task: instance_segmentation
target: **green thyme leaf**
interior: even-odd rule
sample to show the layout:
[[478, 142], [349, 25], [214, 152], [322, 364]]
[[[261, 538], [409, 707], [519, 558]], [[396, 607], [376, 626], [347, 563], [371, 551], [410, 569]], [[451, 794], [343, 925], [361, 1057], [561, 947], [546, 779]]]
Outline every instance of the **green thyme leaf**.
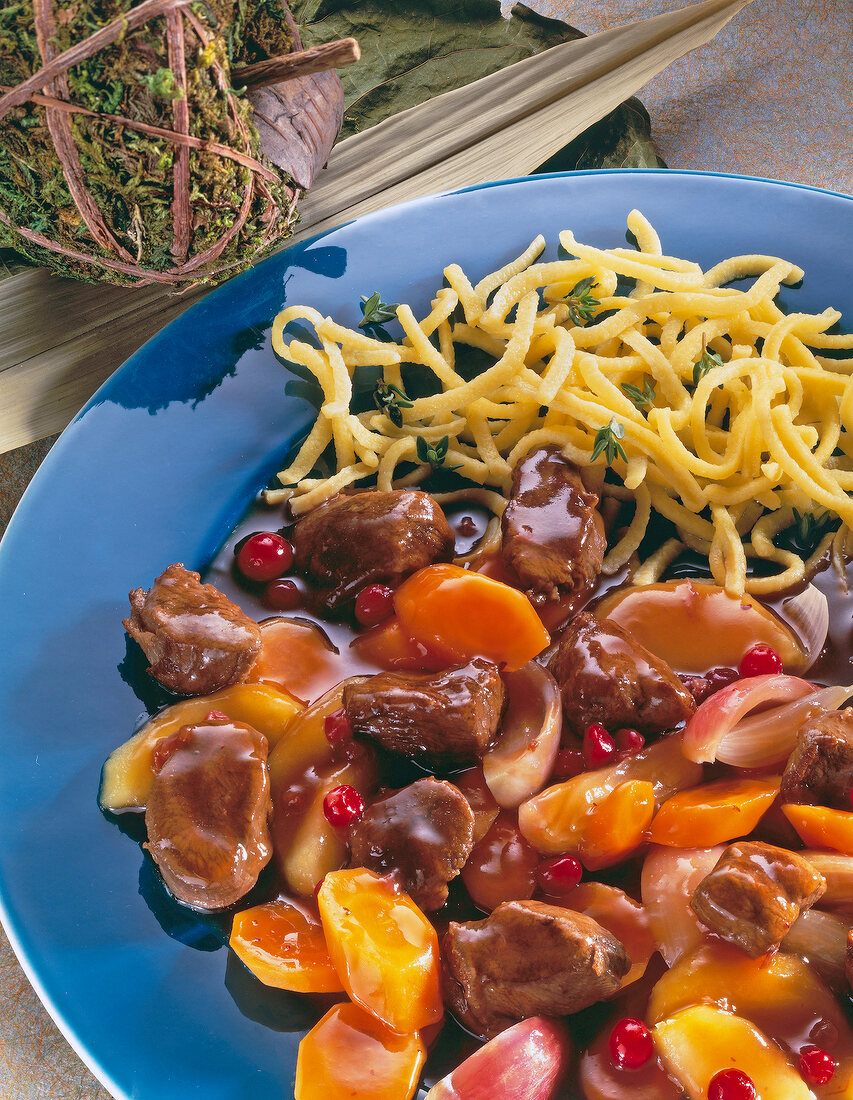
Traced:
[[797, 509], [793, 510], [797, 538], [802, 546], [814, 549], [827, 531], [831, 529], [838, 519], [826, 510], [820, 514], [808, 512], [800, 513]]
[[719, 354], [708, 350], [704, 343], [702, 355], [698, 361], [694, 364], [693, 375], [693, 381], [694, 387], [698, 385], [699, 381], [713, 368], [724, 364]]
[[584, 279], [577, 283], [570, 293], [564, 298], [569, 310], [569, 316], [575, 325], [580, 326], [593, 319], [596, 311], [600, 306], [600, 301], [591, 295], [591, 289], [595, 283], [595, 278], [591, 276]]
[[416, 442], [416, 450], [419, 461], [430, 465], [433, 471], [443, 466], [446, 470], [455, 470], [460, 466], [444, 466], [449, 446], [449, 437], [445, 436], [434, 444], [430, 444], [423, 437], [419, 436]]
[[371, 336], [383, 342], [392, 342], [392, 338], [382, 325], [386, 322], [396, 319], [397, 302], [389, 304], [382, 302], [380, 294], [378, 290], [368, 297], [360, 295], [360, 303], [363, 316], [358, 326], [364, 328]]
[[402, 408], [411, 408], [413, 404], [404, 391], [395, 385], [383, 381], [379, 381], [373, 393], [373, 397], [376, 408], [387, 413], [392, 423], [398, 428], [403, 428]]
[[593, 463], [603, 452], [607, 465], [612, 465], [617, 456], [621, 457], [623, 461], [627, 461], [626, 453], [620, 441], [625, 435], [625, 425], [613, 418], [607, 426], [603, 427], [596, 432], [591, 459]]
[[381, 301], [380, 293], [376, 291], [369, 297], [361, 296], [363, 318], [359, 323], [360, 328], [375, 324], [380, 324], [396, 318], [397, 303], [388, 304]]
[[628, 383], [622, 384], [621, 389], [638, 410], [649, 408], [653, 405], [655, 398], [655, 389], [652, 381], [648, 376], [644, 376], [644, 386], [642, 390], [637, 386]]

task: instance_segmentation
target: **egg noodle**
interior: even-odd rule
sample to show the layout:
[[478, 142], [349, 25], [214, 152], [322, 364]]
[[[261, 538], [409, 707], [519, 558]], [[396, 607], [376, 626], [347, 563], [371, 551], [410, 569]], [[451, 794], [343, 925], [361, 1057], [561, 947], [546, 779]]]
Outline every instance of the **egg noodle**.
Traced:
[[[774, 592], [804, 579], [829, 549], [845, 554], [853, 521], [853, 359], [818, 355], [818, 351], [853, 349], [853, 337], [827, 334], [840, 312], [784, 314], [774, 300], [782, 284], [798, 283], [804, 272], [788, 260], [759, 255], [734, 256], [703, 272], [697, 263], [663, 254], [659, 238], [648, 220], [635, 209], [626, 220], [639, 248], [600, 249], [579, 243], [568, 229], [558, 238], [569, 259], [537, 263], [546, 243], [540, 235], [517, 259], [473, 285], [458, 264], [447, 266], [428, 315], [419, 321], [405, 303], [395, 310], [405, 337], [396, 344], [344, 327], [308, 306], [288, 306], [273, 321], [273, 345], [277, 354], [311, 371], [324, 391], [320, 414], [292, 464], [277, 476], [285, 488], [267, 493], [271, 502], [289, 498], [294, 515], [302, 514], [346, 487], [369, 478], [382, 490], [421, 480], [431, 469], [418, 456], [418, 438], [434, 446], [447, 438], [446, 465], [482, 487], [481, 500], [499, 516], [510, 491], [513, 467], [533, 448], [554, 444], [582, 468], [589, 487], [617, 501], [634, 501], [633, 517], [607, 553], [603, 571], [612, 574], [630, 562], [635, 583], [653, 582], [685, 547], [708, 556], [712, 577], [732, 594]], [[403, 365], [417, 364], [433, 376], [438, 393], [410, 398], [410, 406], [396, 409], [398, 427], [386, 410], [352, 411], [354, 369], [379, 366], [385, 381], [405, 394]], [[842, 528], [827, 533], [808, 560], [772, 541], [802, 513], [816, 511], [840, 517]], [[642, 563], [636, 556], [653, 510], [672, 522], [678, 532]], [[494, 363], [467, 380], [456, 368], [459, 345], [481, 349]], [[589, 321], [577, 317], [573, 296], [580, 281], [591, 279]], [[747, 558], [764, 558], [779, 568], [772, 576], [747, 576]], [[312, 326], [318, 346], [284, 335], [294, 320]], [[331, 443], [336, 471], [325, 479], [310, 475]], [[601, 428], [619, 445], [592, 456]], [[745, 291], [724, 285], [747, 277], [754, 280]], [[608, 463], [620, 482], [604, 481]], [[401, 464], [410, 471], [398, 479]]]

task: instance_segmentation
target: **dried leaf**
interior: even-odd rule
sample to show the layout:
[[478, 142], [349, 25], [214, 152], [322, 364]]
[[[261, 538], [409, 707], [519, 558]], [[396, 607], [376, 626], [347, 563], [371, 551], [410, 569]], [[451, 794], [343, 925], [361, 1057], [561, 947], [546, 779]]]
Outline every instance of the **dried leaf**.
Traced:
[[[253, 120], [258, 130], [263, 151], [272, 162], [285, 171], [304, 189], [310, 187], [318, 171], [325, 165], [341, 125], [344, 99], [340, 81], [336, 72], [320, 72], [249, 92], [248, 97], [254, 112]], [[295, 49], [303, 48], [297, 24], [285, 7], [286, 18], [293, 31]]]
[[656, 150], [651, 137], [651, 126], [648, 113], [640, 101], [632, 97], [586, 130], [538, 168], [536, 173], [611, 168], [662, 168], [667, 166]]
[[305, 47], [351, 35], [359, 41], [363, 60], [339, 72], [346, 102], [342, 137], [364, 130], [384, 119], [446, 91], [457, 88], [558, 43], [583, 37], [563, 22], [545, 17], [520, 4], [513, 9], [511, 20], [501, 16], [499, 0], [377, 0], [347, 3], [340, 0], [296, 0], [290, 5]]

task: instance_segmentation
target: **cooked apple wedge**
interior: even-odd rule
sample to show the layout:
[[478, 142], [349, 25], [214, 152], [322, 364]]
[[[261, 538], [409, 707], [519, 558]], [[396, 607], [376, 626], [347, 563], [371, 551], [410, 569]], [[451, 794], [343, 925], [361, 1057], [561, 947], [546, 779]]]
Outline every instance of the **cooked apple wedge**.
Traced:
[[101, 807], [114, 813], [144, 810], [154, 777], [154, 753], [158, 743], [184, 726], [202, 722], [211, 711], [221, 711], [234, 721], [245, 723], [264, 735], [272, 751], [293, 718], [304, 709], [301, 702], [270, 684], [238, 684], [206, 696], [184, 700], [166, 708], [153, 717], [131, 738], [112, 753], [103, 768], [99, 800]]
[[655, 1045], [666, 1070], [678, 1080], [690, 1100], [707, 1100], [709, 1084], [714, 1076], [722, 1070], [737, 1069], [746, 1074], [754, 1084], [756, 1096], [764, 1100], [813, 1100], [813, 1094], [798, 1072], [789, 1062], [782, 1050], [749, 1021], [715, 1006], [700, 1004], [683, 1010], [657, 1024], [653, 1029]]

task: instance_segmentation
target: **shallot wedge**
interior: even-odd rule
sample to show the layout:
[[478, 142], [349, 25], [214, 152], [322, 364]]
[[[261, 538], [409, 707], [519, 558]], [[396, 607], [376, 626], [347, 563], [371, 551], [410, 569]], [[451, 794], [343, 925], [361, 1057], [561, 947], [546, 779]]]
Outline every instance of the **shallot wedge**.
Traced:
[[846, 973], [845, 969], [849, 927], [848, 922], [835, 914], [815, 909], [810, 909], [799, 916], [782, 942], [781, 948], [806, 960], [832, 989], [838, 992], [847, 990]]
[[544, 1017], [531, 1017], [512, 1026], [482, 1046], [428, 1092], [425, 1100], [552, 1100], [557, 1096], [571, 1060], [572, 1048], [568, 1030], [562, 1022]]
[[782, 674], [769, 674], [742, 679], [718, 691], [703, 702], [689, 721], [683, 735], [683, 752], [689, 759], [702, 764], [715, 761], [721, 743], [751, 710], [758, 706], [769, 703], [783, 704], [793, 702], [815, 692], [814, 686], [803, 679]]
[[837, 710], [853, 693], [853, 687], [831, 686], [814, 692], [798, 700], [742, 720], [721, 739], [716, 754], [716, 759], [736, 767], [753, 768], [785, 763], [793, 751], [799, 730], [806, 722], [832, 710]]
[[517, 671], [502, 673], [508, 697], [508, 705], [501, 723], [499, 739], [494, 747], [485, 753], [482, 763], [486, 783], [498, 804], [505, 808], [514, 808], [541, 789], [549, 777], [559, 748], [562, 716], [559, 686], [549, 671], [532, 660]]
[[707, 930], [700, 925], [689, 904], [694, 891], [700, 882], [715, 866], [724, 850], [724, 844], [709, 848], [684, 849], [652, 846], [643, 864], [641, 880], [641, 895], [653, 936], [664, 960], [670, 968], [682, 955], [695, 949], [707, 939]]

